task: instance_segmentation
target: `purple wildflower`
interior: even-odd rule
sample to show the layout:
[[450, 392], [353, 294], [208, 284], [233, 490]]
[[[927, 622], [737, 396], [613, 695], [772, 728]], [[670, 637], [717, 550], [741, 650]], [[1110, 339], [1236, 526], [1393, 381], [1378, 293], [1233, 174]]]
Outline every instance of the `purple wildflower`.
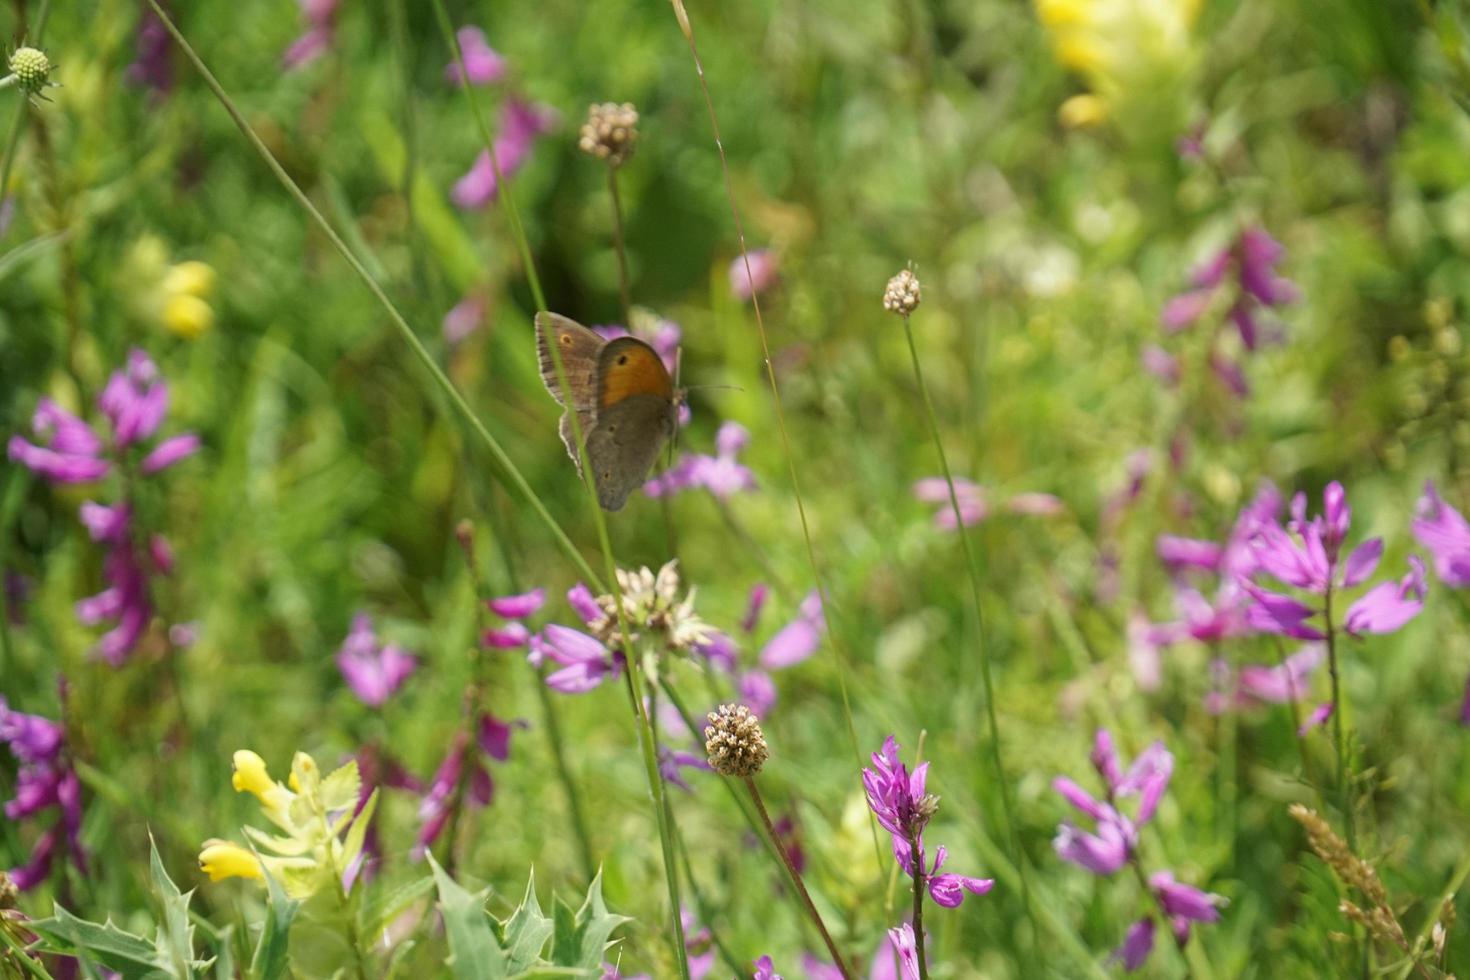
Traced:
[[[361, 812], [375, 789], [381, 787], [400, 789], [418, 794], [423, 792], [422, 783], [405, 769], [398, 761], [386, 753], [375, 744], [370, 743], [361, 747], [355, 756], [361, 782], [359, 796], [354, 812], [354, 816]], [[349, 869], [350, 878], [344, 874], [344, 886], [350, 890], [351, 882], [360, 877], [365, 881], [373, 877], [382, 858], [382, 849], [378, 822], [371, 822], [366, 829], [362, 852], [354, 867]]]
[[1297, 733], [1299, 737], [1304, 737], [1310, 730], [1323, 725], [1330, 719], [1335, 710], [1335, 704], [1331, 702], [1323, 702], [1312, 711], [1299, 727]]
[[[1338, 589], [1351, 589], [1364, 583], [1376, 570], [1384, 547], [1380, 538], [1364, 542], [1343, 559], [1340, 554], [1351, 523], [1351, 510], [1341, 483], [1333, 482], [1324, 490], [1324, 512], [1308, 521], [1306, 514], [1306, 497], [1299, 493], [1293, 498], [1290, 523], [1283, 527], [1276, 519], [1260, 523], [1252, 539], [1256, 573], [1267, 575], [1295, 589], [1320, 597]], [[1399, 582], [1381, 582], [1348, 607], [1342, 626], [1351, 634], [1394, 632], [1416, 617], [1422, 609], [1426, 588], [1423, 562], [1410, 555], [1410, 572]], [[1311, 640], [1321, 639], [1325, 634], [1309, 621], [1323, 610], [1285, 594], [1270, 591], [1247, 580], [1241, 584], [1253, 602], [1246, 610], [1247, 620], [1255, 630]]]
[[763, 293], [776, 284], [779, 279], [779, 263], [774, 253], [769, 249], [758, 249], [748, 253], [749, 271], [747, 276], [746, 256], [737, 256], [731, 263], [729, 269], [729, 279], [732, 292], [738, 299], [749, 300], [754, 295]]
[[[1108, 732], [1100, 728], [1096, 734], [1091, 760], [1105, 783], [1105, 800], [1097, 800], [1079, 785], [1066, 777], [1053, 779], [1053, 788], [1076, 808], [1095, 822], [1096, 833], [1088, 833], [1066, 820], [1059, 826], [1054, 848], [1060, 857], [1098, 875], [1110, 875], [1127, 863], [1137, 845], [1137, 830], [1151, 819], [1172, 775], [1173, 758], [1161, 742], [1155, 742], [1136, 758], [1124, 773]], [[1118, 810], [1119, 801], [1135, 795], [1139, 797], [1135, 823]]]
[[512, 97], [501, 108], [498, 125], [498, 134], [493, 142], [494, 158], [493, 164], [489, 151], [481, 151], [471, 168], [454, 186], [452, 197], [456, 205], [467, 210], [482, 208], [496, 199], [498, 191], [496, 169], [497, 164], [501, 177], [509, 180], [528, 160], [536, 138], [550, 129], [555, 121], [555, 115], [545, 106], [535, 106]]
[[1167, 388], [1172, 388], [1178, 385], [1182, 372], [1179, 359], [1157, 345], [1146, 345], [1141, 354], [1141, 363], [1145, 371], [1157, 379]]
[[288, 71], [299, 69], [322, 55], [331, 45], [335, 35], [335, 17], [340, 0], [298, 0], [302, 13], [307, 23], [307, 30], [288, 47], [282, 58], [284, 68]]
[[444, 75], [447, 82], [462, 86], [467, 75], [470, 84], [485, 85], [500, 81], [505, 76], [507, 67], [504, 58], [489, 45], [482, 30], [472, 25], [458, 29], [457, 38], [464, 63], [464, 71], [457, 60], [445, 66]]
[[772, 959], [768, 954], [759, 958], [755, 964], [755, 971], [751, 980], [783, 980], [780, 974], [775, 973]]
[[166, 96], [172, 89], [174, 80], [171, 59], [172, 41], [163, 23], [150, 7], [144, 6], [138, 25], [135, 44], [136, 58], [126, 69], [126, 78], [130, 83], [150, 89], [156, 97]]
[[[716, 633], [697, 649], [711, 665], [727, 673], [738, 674], [736, 682], [743, 702], [758, 716], [763, 717], [775, 706], [778, 693], [772, 673], [801, 664], [818, 649], [826, 627], [819, 593], [813, 591], [803, 599], [796, 618], [779, 629], [762, 647], [756, 658], [758, 666], [739, 671], [739, 651], [742, 645], [726, 633]], [[758, 582], [751, 590], [746, 613], [742, 618], [741, 629], [747, 642], [753, 638], [769, 593], [768, 587]]]
[[1153, 949], [1156, 923], [1152, 917], [1144, 917], [1131, 925], [1125, 934], [1124, 943], [1112, 954], [1112, 959], [1118, 962], [1129, 972], [1136, 971], [1145, 963]]
[[66, 758], [63, 726], [39, 716], [12, 711], [4, 698], [0, 696], [0, 738], [20, 765], [15, 779], [15, 796], [4, 804], [5, 817], [12, 822], [34, 817], [48, 810], [55, 810], [56, 821], [35, 841], [28, 862], [9, 871], [8, 876], [21, 891], [28, 890], [43, 882], [53, 870], [57, 857], [69, 858], [81, 874], [87, 874], [87, 855], [79, 840], [82, 815], [80, 781]]
[[902, 980], [919, 980], [918, 960], [916, 938], [911, 924], [905, 923], [898, 927], [889, 929], [888, 934], [894, 952], [899, 960]]
[[538, 588], [527, 593], [488, 599], [485, 604], [488, 610], [497, 616], [510, 622], [486, 629], [482, 635], [482, 645], [491, 649], [511, 649], [527, 646], [531, 639], [530, 630], [520, 621], [534, 615], [545, 602], [545, 589]]
[[103, 442], [84, 421], [63, 409], [49, 398], [43, 397], [38, 402], [32, 421], [32, 428], [41, 445], [35, 445], [18, 436], [12, 436], [8, 444], [8, 456], [51, 482], [61, 484], [93, 482], [106, 475], [112, 469], [109, 461], [102, 457]]
[[757, 489], [754, 474], [737, 459], [750, 440], [748, 431], [737, 422], [724, 422], [716, 434], [716, 455], [685, 454], [670, 468], [645, 483], [643, 490], [649, 497], [661, 497], [692, 489], [705, 489], [720, 500], [726, 500], [738, 493]]
[[[961, 524], [968, 526], [984, 521], [991, 513], [984, 488], [968, 479], [958, 478], [954, 480], [955, 497], [958, 502], [958, 521], [950, 496], [948, 481], [941, 477], [927, 477], [915, 482], [912, 489], [915, 497], [922, 502], [940, 505], [933, 516], [934, 525], [942, 530], [953, 531]], [[1024, 492], [1013, 495], [1005, 504], [1007, 510], [1015, 514], [1029, 516], [1055, 516], [1066, 512], [1065, 504], [1054, 495], [1035, 492]]]
[[379, 644], [370, 615], [359, 612], [354, 618], [350, 629], [336, 657], [336, 662], [346, 682], [360, 700], [370, 707], [381, 707], [417, 667], [417, 658], [394, 644]]
[[446, 313], [442, 321], [442, 332], [445, 342], [451, 347], [455, 347], [477, 330], [483, 325], [486, 306], [485, 298], [472, 294], [465, 297]]
[[593, 690], [609, 678], [615, 678], [620, 675], [623, 663], [621, 655], [616, 655], [597, 639], [583, 632], [556, 624], [549, 624], [541, 631], [538, 652], [562, 666], [546, 677], [546, 685], [562, 693], [579, 694]]
[[658, 754], [658, 768], [664, 781], [691, 793], [693, 789], [680, 771], [685, 768], [709, 771], [711, 768], [704, 754], [669, 749], [665, 746], [660, 746]]
[[[890, 833], [895, 858], [908, 876], [926, 881], [931, 898], [941, 907], [954, 908], [961, 904], [966, 894], [984, 895], [993, 888], [994, 880], [940, 872], [947, 857], [947, 847], [937, 847], [932, 867], [926, 865], [922, 833], [937, 808], [938, 799], [925, 793], [928, 763], [921, 764], [911, 773], [900, 759], [895, 738], [889, 735], [880, 751], [872, 755], [873, 769], [863, 768], [862, 777], [869, 806], [881, 826]], [[914, 860], [915, 851], [918, 857], [917, 869]]]
[[1436, 575], [1445, 585], [1456, 588], [1470, 587], [1470, 524], [1461, 513], [1441, 498], [1432, 482], [1428, 482], [1418, 503], [1416, 516], [1411, 525], [1414, 536], [1430, 553]]
[[504, 762], [508, 757], [510, 733], [514, 725], [507, 724], [482, 711], [467, 727], [457, 732], [419, 807], [420, 827], [412, 854], [417, 861], [438, 840], [455, 812], [466, 804], [476, 807], [489, 806], [494, 800], [495, 784], [485, 760], [488, 756]]
[[1243, 231], [1237, 240], [1216, 253], [1193, 273], [1193, 288], [1172, 298], [1166, 305], [1161, 318], [1166, 331], [1175, 332], [1191, 327], [1202, 316], [1225, 286], [1228, 271], [1235, 272], [1227, 319], [1235, 326], [1246, 349], [1255, 351], [1263, 337], [1258, 318], [1262, 308], [1277, 308], [1295, 302], [1300, 296], [1295, 284], [1275, 273], [1284, 252], [1280, 244], [1260, 227], [1252, 227]]

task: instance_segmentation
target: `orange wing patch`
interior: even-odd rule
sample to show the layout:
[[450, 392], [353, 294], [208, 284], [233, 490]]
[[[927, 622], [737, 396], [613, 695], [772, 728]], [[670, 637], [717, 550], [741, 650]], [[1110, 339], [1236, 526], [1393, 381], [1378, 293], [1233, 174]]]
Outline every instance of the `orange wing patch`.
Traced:
[[671, 401], [674, 393], [672, 379], [658, 354], [646, 343], [633, 337], [621, 337], [608, 342], [599, 356], [599, 409], [606, 409], [633, 395], [652, 394]]

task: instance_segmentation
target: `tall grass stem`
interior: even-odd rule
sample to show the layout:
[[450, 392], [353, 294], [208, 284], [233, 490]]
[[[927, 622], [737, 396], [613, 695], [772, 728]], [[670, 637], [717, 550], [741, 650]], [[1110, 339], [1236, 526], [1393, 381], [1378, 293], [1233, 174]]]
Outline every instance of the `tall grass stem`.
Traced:
[[[824, 612], [833, 619], [837, 619], [816, 555], [795, 462], [757, 291], [752, 290], [751, 300], [784, 457], [787, 463], [807, 555]], [[747, 282], [754, 283], [744, 229], [720, 132], [716, 113], [690, 21], [682, 0], [670, 0], [681, 31], [687, 42], [699, 82], [720, 161], [725, 192], [731, 212]], [[837, 661], [837, 676], [845, 721], [855, 762], [860, 769], [863, 761], [852, 713], [846, 675], [852, 664], [840, 638], [840, 630], [829, 630]], [[883, 857], [876, 819], [869, 813], [869, 825], [874, 849], [881, 867]]]

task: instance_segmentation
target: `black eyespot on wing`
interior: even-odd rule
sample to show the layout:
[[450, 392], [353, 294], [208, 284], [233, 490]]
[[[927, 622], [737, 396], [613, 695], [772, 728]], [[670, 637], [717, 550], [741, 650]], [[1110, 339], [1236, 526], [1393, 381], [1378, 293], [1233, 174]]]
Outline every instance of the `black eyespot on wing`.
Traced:
[[628, 361], [627, 355], [619, 355], [617, 364], [621, 365], [625, 365]]

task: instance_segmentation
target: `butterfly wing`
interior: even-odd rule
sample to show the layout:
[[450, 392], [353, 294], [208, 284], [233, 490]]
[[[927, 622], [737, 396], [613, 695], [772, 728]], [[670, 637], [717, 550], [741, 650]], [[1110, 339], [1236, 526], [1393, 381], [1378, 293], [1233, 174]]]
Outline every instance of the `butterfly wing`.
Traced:
[[605, 510], [614, 511], [621, 509], [632, 491], [642, 485], [663, 444], [675, 429], [676, 407], [669, 397], [653, 393], [632, 394], [598, 413], [597, 423], [587, 438], [586, 449], [588, 461], [593, 471], [599, 502]]
[[[586, 437], [594, 426], [597, 404], [597, 379], [600, 355], [608, 342], [591, 330], [559, 314], [541, 311], [535, 317], [538, 358], [543, 382], [554, 399], [570, 410], [560, 419], [559, 432], [570, 456], [580, 469], [580, 462], [571, 421], [571, 411], [576, 411], [582, 436]], [[553, 342], [558, 347], [572, 405], [567, 406], [551, 349]]]
[[629, 335], [608, 341], [598, 355], [598, 389], [596, 406], [600, 413], [632, 396], [649, 394], [658, 396], [666, 401], [672, 401], [674, 393], [673, 381], [661, 358], [647, 343]]

